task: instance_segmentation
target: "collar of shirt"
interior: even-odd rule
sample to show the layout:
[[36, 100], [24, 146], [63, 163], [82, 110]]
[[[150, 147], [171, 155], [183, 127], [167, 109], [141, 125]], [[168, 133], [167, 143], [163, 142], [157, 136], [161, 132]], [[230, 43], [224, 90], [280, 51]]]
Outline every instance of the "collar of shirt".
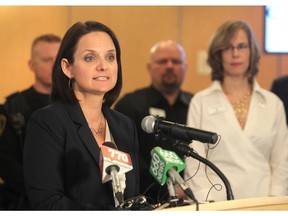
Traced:
[[[149, 88], [150, 93], [151, 91], [151, 96], [150, 101], [151, 99], [151, 104], [155, 104], [159, 102], [161, 100], [165, 100], [167, 103], [167, 101], [159, 91], [151, 85]], [[175, 102], [175, 104], [180, 102], [188, 106], [191, 98], [192, 98], [192, 94], [187, 93], [182, 91], [181, 90]]]
[[[262, 104], [266, 104], [267, 102], [267, 97], [265, 93], [266, 90], [260, 87], [259, 83], [255, 80], [254, 79], [253, 85], [252, 96], [253, 94], [257, 95], [260, 100], [260, 101]], [[207, 88], [205, 94], [213, 94], [213, 92], [219, 92], [219, 91], [223, 92], [222, 88], [221, 87], [220, 81], [213, 81], [211, 88]]]

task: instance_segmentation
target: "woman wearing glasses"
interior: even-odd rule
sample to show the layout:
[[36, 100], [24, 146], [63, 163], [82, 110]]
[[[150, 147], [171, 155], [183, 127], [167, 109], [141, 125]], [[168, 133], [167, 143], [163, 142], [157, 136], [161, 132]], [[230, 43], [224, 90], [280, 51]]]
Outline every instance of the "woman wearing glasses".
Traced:
[[[285, 120], [285, 113], [283, 103], [272, 93], [260, 87], [255, 78], [258, 72], [258, 66], [260, 58], [260, 53], [257, 43], [249, 26], [246, 22], [238, 21], [229, 21], [221, 25], [215, 33], [208, 50], [208, 63], [212, 69], [211, 77], [213, 82], [211, 86], [195, 95], [190, 103], [187, 122], [188, 126], [215, 132], [220, 135], [217, 145], [209, 145], [195, 141], [190, 145], [199, 155], [207, 159], [220, 169], [230, 182], [235, 199], [265, 196], [287, 195], [288, 179], [288, 132]], [[188, 183], [198, 200], [211, 200], [218, 201], [227, 199], [226, 190], [222, 181], [209, 167], [190, 157], [186, 159], [187, 167], [185, 171], [185, 179], [189, 179]]]

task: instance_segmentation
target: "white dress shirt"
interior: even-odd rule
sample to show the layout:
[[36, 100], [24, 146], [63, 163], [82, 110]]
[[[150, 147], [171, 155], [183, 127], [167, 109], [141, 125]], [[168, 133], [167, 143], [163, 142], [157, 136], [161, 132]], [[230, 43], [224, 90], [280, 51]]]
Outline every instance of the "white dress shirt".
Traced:
[[[237, 119], [232, 106], [222, 89], [219, 81], [214, 81], [211, 86], [195, 94], [190, 103], [187, 122], [187, 126], [204, 130], [215, 132], [221, 136], [219, 144], [206, 144], [194, 140], [190, 145], [198, 154], [212, 162], [229, 180], [235, 199], [264, 196], [277, 195], [288, 195], [288, 131], [285, 119], [285, 111], [282, 101], [272, 93], [260, 87], [255, 79], [245, 127], [246, 128], [242, 129]], [[186, 182], [192, 190], [199, 201], [210, 200], [218, 201], [227, 200], [226, 189], [223, 182], [214, 171], [204, 164], [189, 156], [185, 161], [187, 165], [184, 174], [184, 179], [190, 179]], [[215, 186], [211, 190], [212, 184]]]

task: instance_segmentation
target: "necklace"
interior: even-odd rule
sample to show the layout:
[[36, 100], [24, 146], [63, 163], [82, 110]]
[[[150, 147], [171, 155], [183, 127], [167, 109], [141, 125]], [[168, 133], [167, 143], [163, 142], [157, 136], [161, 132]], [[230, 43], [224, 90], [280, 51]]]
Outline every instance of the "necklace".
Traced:
[[232, 106], [239, 122], [242, 123], [243, 123], [243, 120], [245, 120], [245, 117], [248, 110], [248, 104], [250, 96], [250, 93], [248, 92], [246, 92], [240, 100], [236, 102], [231, 102], [232, 104]]
[[89, 127], [92, 133], [95, 135], [101, 134], [103, 129], [102, 122], [102, 114], [101, 116], [100, 123], [97, 131], [89, 125]]
[[233, 96], [229, 91], [228, 93], [223, 85], [222, 88], [224, 92], [229, 100], [231, 104], [237, 119], [243, 129], [246, 122], [247, 114], [250, 101], [251, 93], [251, 89], [249, 88], [238, 100], [232, 97]]
[[232, 106], [234, 110], [236, 116], [241, 126], [244, 126], [247, 114], [249, 101], [250, 97], [250, 92], [246, 92], [243, 96], [243, 97], [239, 99], [239, 100], [235, 102], [231, 101]]

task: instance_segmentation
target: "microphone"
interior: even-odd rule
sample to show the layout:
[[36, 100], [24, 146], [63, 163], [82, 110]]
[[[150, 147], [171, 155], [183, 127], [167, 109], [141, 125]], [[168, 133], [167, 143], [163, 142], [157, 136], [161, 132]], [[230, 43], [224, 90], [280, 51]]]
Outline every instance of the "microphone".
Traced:
[[218, 139], [218, 135], [216, 133], [187, 127], [184, 125], [176, 123], [163, 120], [158, 117], [151, 116], [147, 116], [141, 121], [141, 126], [144, 131], [148, 133], [157, 133], [161, 132], [172, 138], [186, 142], [192, 142], [192, 140], [201, 141], [199, 142], [206, 143], [214, 144], [216, 143]]
[[151, 151], [151, 160], [149, 170], [150, 174], [162, 185], [166, 184], [167, 178], [167, 172], [169, 175], [169, 170], [177, 170], [176, 174], [177, 173], [180, 172], [185, 169], [186, 165], [180, 158], [176, 153], [168, 150], [165, 150], [160, 147], [154, 147]]
[[112, 185], [114, 196], [115, 198], [116, 196], [115, 204], [117, 207], [117, 201], [119, 204], [119, 206], [123, 205], [124, 201], [122, 188], [121, 183], [121, 175], [125, 174], [126, 173], [133, 169], [133, 167], [131, 161], [130, 155], [124, 152], [118, 151], [120, 150], [115, 149], [116, 145], [113, 143], [109, 142], [105, 142], [101, 147], [100, 162], [100, 172], [102, 176], [102, 183], [106, 183], [107, 181], [112, 180]]
[[166, 182], [167, 178], [167, 175], [172, 179], [173, 183], [174, 183], [178, 184], [187, 196], [197, 203], [199, 202], [196, 200], [192, 191], [188, 186], [180, 175], [179, 172], [180, 172], [186, 168], [186, 165], [175, 152], [167, 150], [165, 150], [159, 147], [154, 147], [151, 151], [151, 161], [149, 170], [153, 177], [162, 185]]

